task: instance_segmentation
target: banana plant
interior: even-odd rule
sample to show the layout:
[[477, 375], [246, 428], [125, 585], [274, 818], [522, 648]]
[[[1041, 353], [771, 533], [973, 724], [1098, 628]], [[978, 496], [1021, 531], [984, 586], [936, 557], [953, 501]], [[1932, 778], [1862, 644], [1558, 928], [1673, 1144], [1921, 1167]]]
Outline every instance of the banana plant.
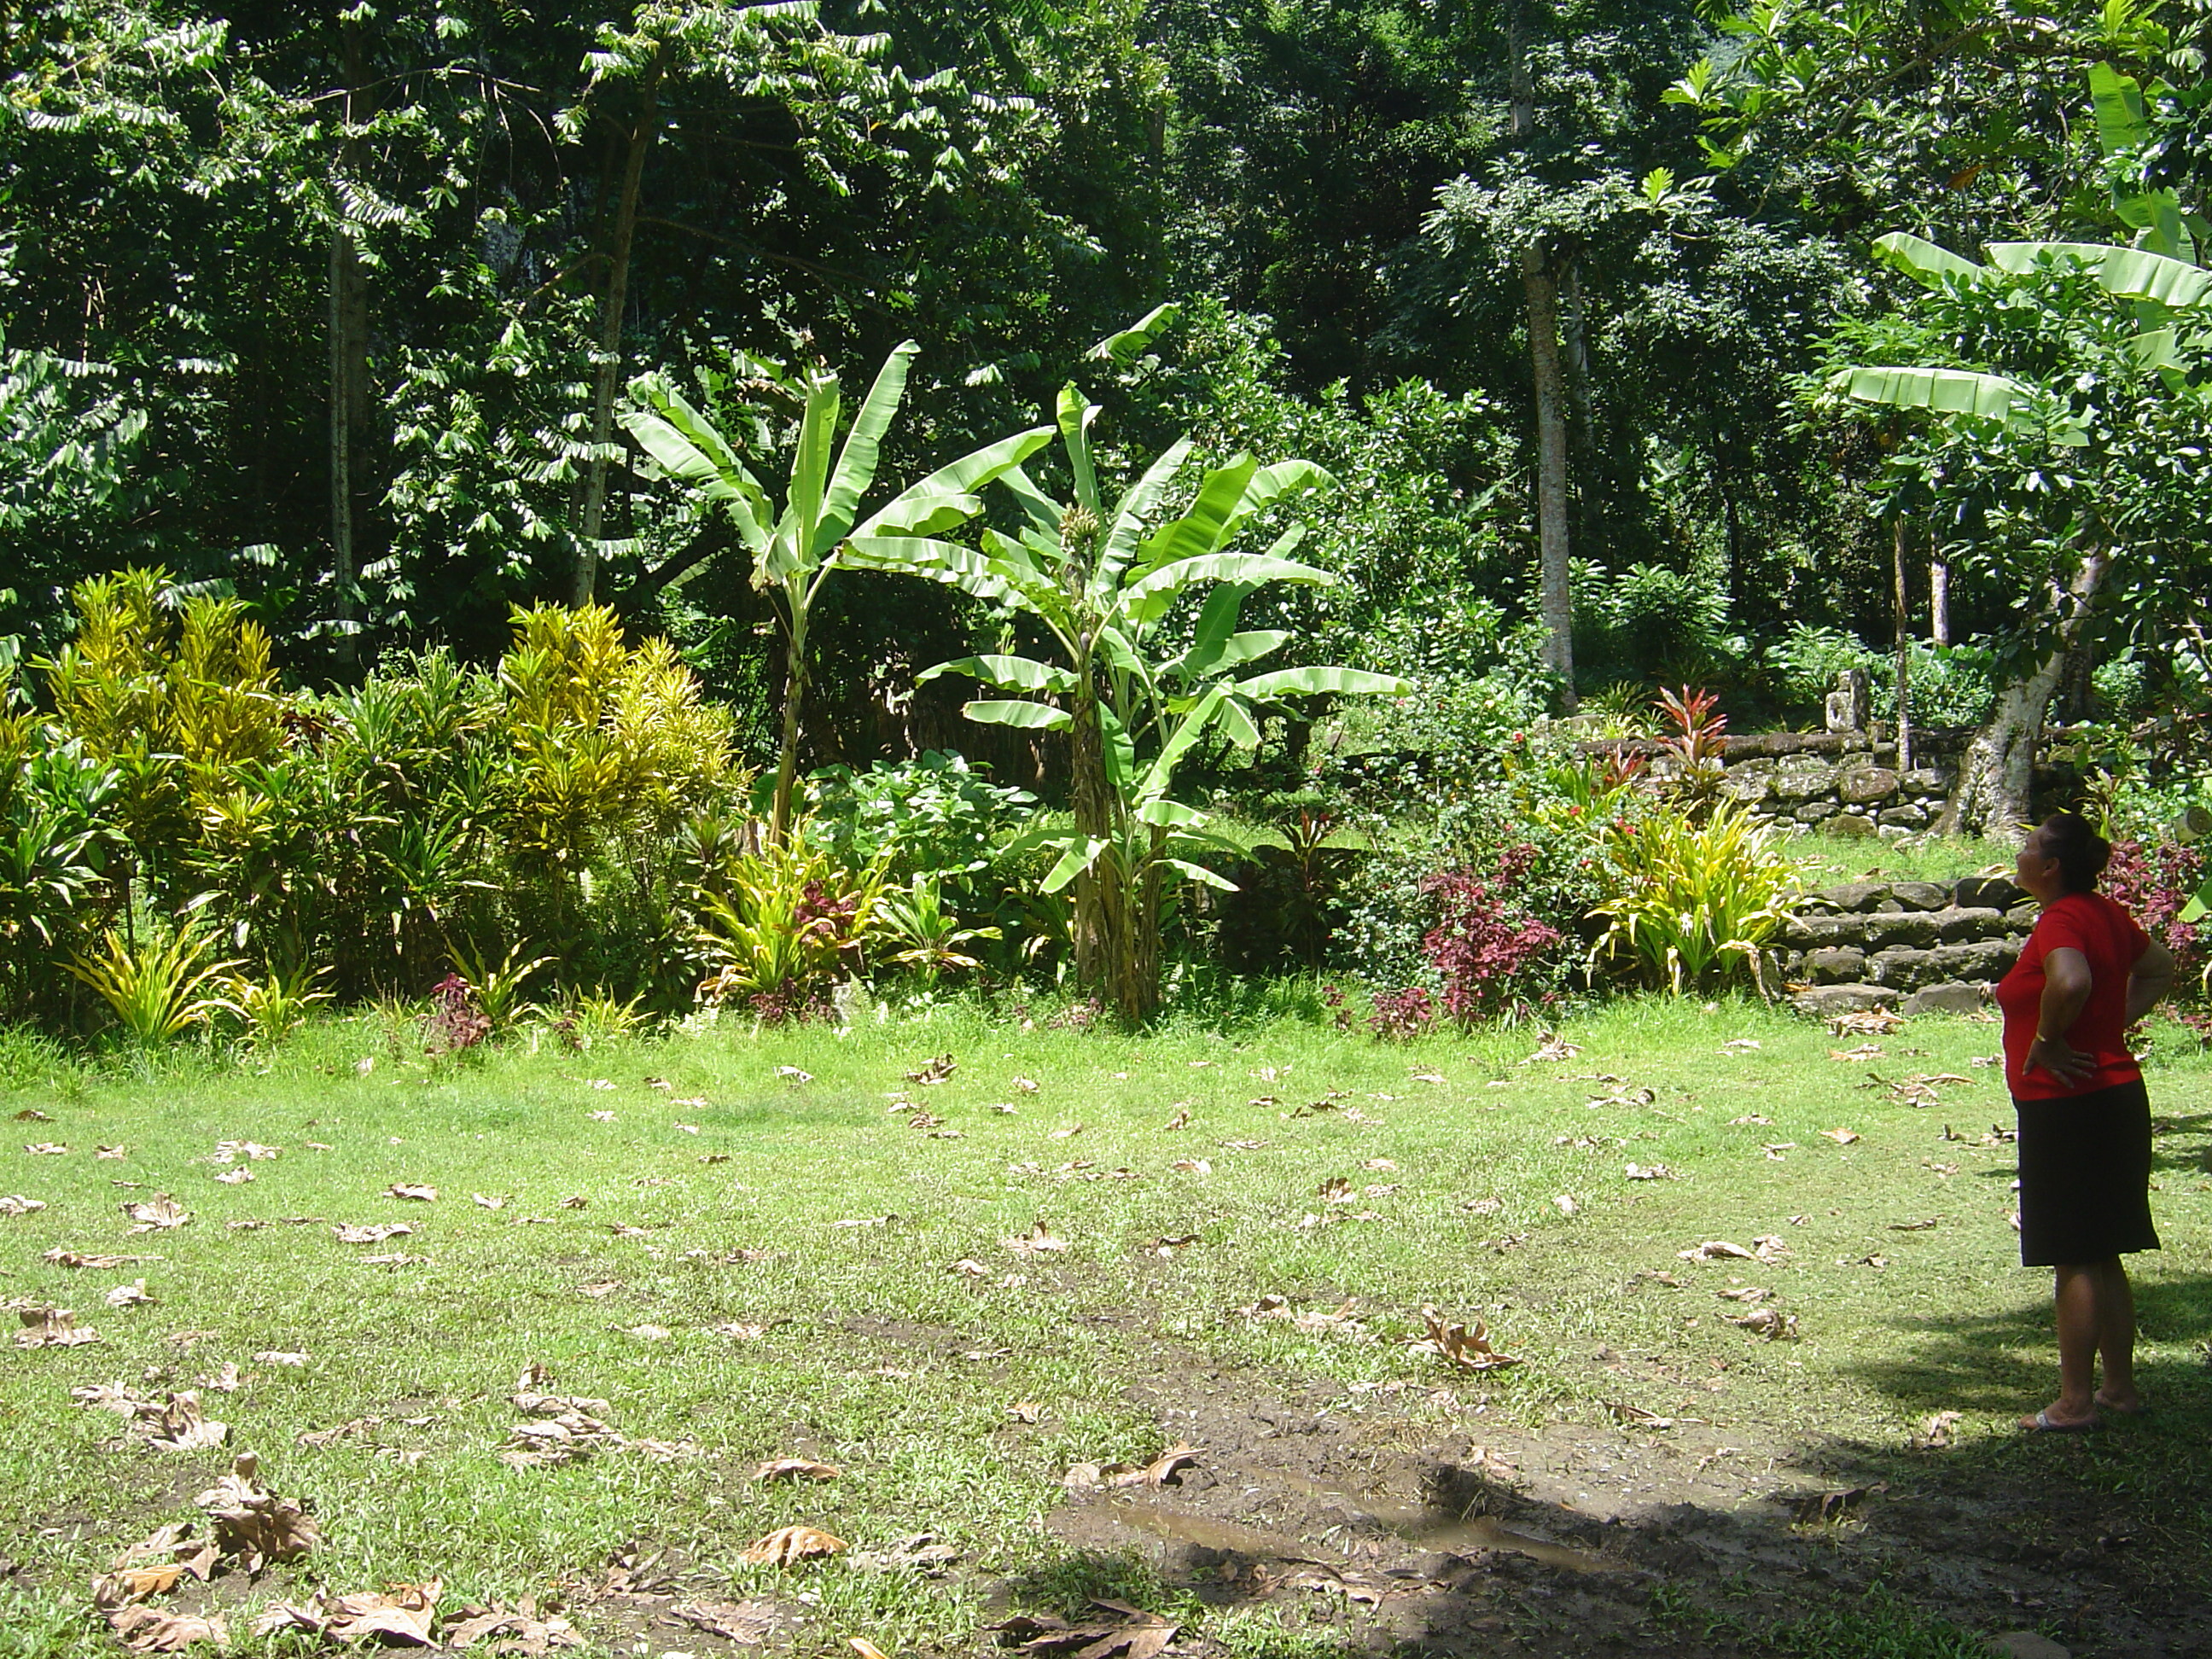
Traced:
[[[1173, 444], [1115, 500], [1102, 489], [1089, 434], [1100, 411], [1072, 385], [1060, 392], [1055, 416], [1073, 497], [1063, 503], [1048, 497], [1018, 465], [1000, 475], [1024, 522], [1012, 536], [985, 527], [980, 550], [894, 535], [855, 535], [846, 557], [851, 566], [914, 574], [955, 586], [1000, 609], [1035, 618], [1054, 647], [1054, 659], [989, 653], [941, 664], [922, 676], [962, 673], [1005, 695], [967, 702], [970, 720], [1070, 737], [1074, 828], [1046, 842], [1061, 854], [1043, 884], [1047, 893], [1075, 889], [1074, 945], [1079, 978], [1136, 1021], [1158, 1004], [1160, 903], [1170, 884], [1188, 879], [1226, 890], [1231, 884], [1186, 854], [1232, 846], [1209, 830], [1206, 813], [1171, 796], [1176, 768], [1206, 734], [1217, 730], [1244, 747], [1258, 743], [1257, 715], [1283, 696], [1316, 693], [1406, 695], [1407, 682], [1348, 668], [1310, 665], [1252, 674], [1249, 667], [1290, 641], [1287, 630], [1241, 627], [1243, 601], [1267, 583], [1331, 584], [1332, 574], [1291, 559], [1305, 532], [1293, 524], [1260, 554], [1231, 549], [1261, 514], [1329, 482], [1322, 468], [1303, 459], [1262, 466], [1243, 454], [1206, 473], [1187, 509], [1168, 517], [1164, 506], [1193, 458], [1189, 440]], [[1210, 586], [1185, 644], [1163, 627], [1178, 602]]]
[[789, 834], [802, 708], [809, 677], [808, 635], [811, 609], [852, 538], [907, 538], [925, 543], [982, 511], [978, 491], [1049, 441], [1050, 428], [1040, 428], [1003, 439], [939, 468], [899, 493], [864, 520], [859, 514], [879, 465], [882, 444], [900, 405], [917, 345], [910, 339], [895, 349], [880, 369], [839, 447], [836, 442], [843, 404], [839, 378], [833, 371], [809, 368], [798, 384], [785, 380], [769, 366], [740, 354], [736, 362], [738, 379], [775, 383], [801, 404], [803, 413], [791, 455], [783, 507], [778, 511], [734, 446], [660, 374], [644, 374], [630, 383], [623, 422], [661, 475], [692, 488], [725, 509], [753, 560], [752, 585], [770, 598], [785, 635], [787, 677], [770, 830], [779, 843]]

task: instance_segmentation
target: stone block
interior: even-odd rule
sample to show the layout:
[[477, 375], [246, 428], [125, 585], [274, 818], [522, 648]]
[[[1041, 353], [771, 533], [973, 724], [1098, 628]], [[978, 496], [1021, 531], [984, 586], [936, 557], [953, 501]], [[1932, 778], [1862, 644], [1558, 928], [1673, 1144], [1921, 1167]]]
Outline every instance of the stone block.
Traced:
[[1730, 768], [1721, 786], [1720, 793], [1726, 798], [1743, 805], [1753, 805], [1765, 800], [1769, 793], [1771, 780], [1768, 776], [1756, 774], [1744, 775], [1738, 768]]
[[1863, 978], [1866, 956], [1863, 949], [1849, 946], [1832, 946], [1811, 951], [1804, 955], [1802, 976], [1821, 985], [1857, 981]]
[[1979, 983], [1954, 981], [1929, 984], [1912, 993], [1902, 1004], [1900, 1012], [1908, 1016], [1939, 1012], [1965, 1015], [1978, 1012], [1984, 1005], [1986, 987]]
[[1924, 826], [1929, 817], [1928, 809], [1921, 804], [1908, 801], [1884, 808], [1878, 815], [1878, 822], [1881, 826], [1902, 828], [1908, 830], [1916, 830]]
[[1899, 786], [1898, 773], [1887, 769], [1870, 766], [1853, 769], [1841, 774], [1838, 786], [1838, 793], [1844, 802], [1854, 805], [1867, 805], [1887, 800], [1896, 794]]
[[1939, 911], [1949, 906], [1951, 896], [1949, 888], [1941, 884], [1905, 881], [1891, 884], [1891, 895], [1905, 909], [1913, 911]]
[[2032, 931], [2040, 914], [2040, 906], [2034, 901], [2029, 900], [2013, 906], [2004, 912], [2004, 920], [2008, 926], [2025, 931]]
[[1821, 896], [1833, 904], [1838, 910], [1847, 912], [1872, 912], [1885, 900], [1891, 896], [1891, 884], [1884, 882], [1865, 881], [1841, 884], [1821, 890]]
[[1962, 878], [1954, 887], [1954, 902], [1959, 908], [1991, 908], [2004, 910], [2020, 903], [2029, 896], [2007, 878], [1974, 876]]
[[1825, 822], [1824, 827], [1827, 833], [1846, 839], [1870, 839], [1875, 836], [1878, 827], [1875, 819], [1862, 812], [1842, 811]]
[[1783, 944], [1809, 949], [1826, 947], [1863, 945], [1866, 935], [1866, 919], [1854, 915], [1796, 915], [1785, 920], [1779, 931]]
[[1939, 931], [1936, 913], [1901, 912], [1867, 918], [1866, 937], [1870, 945], [1879, 947], [1893, 946], [1926, 949], [1938, 943]]
[[1806, 952], [1784, 947], [1768, 946], [1765, 951], [1770, 984], [1804, 979]]
[[1778, 769], [1773, 775], [1773, 793], [1784, 799], [1799, 800], [1832, 793], [1836, 784], [1837, 773], [1833, 767], [1808, 764], [1800, 760]]
[[1901, 842], [1911, 838], [1915, 832], [1911, 828], [1905, 825], [1883, 823], [1877, 825], [1876, 835], [1885, 843], [1893, 844]]
[[1838, 813], [1838, 809], [1832, 801], [1818, 799], [1807, 801], [1795, 808], [1792, 816], [1799, 823], [1817, 824]]
[[1947, 786], [1944, 775], [1936, 769], [1915, 767], [1900, 775], [1900, 786], [1906, 790], [1919, 795], [1939, 795], [1944, 793]]
[[1943, 980], [1996, 981], [2008, 972], [2018, 957], [2018, 948], [2002, 940], [1984, 940], [1977, 942], [1942, 945], [1931, 953], [1931, 978]]
[[1800, 994], [1792, 999], [1793, 1008], [1824, 1020], [1844, 1013], [1893, 1006], [1899, 998], [1896, 990], [1871, 984], [1823, 986]]
[[1945, 944], [1959, 943], [2002, 936], [2007, 930], [2005, 917], [1996, 910], [1983, 908], [1952, 908], [1936, 912], [1939, 939]]
[[1739, 761], [1732, 759], [1727, 762], [1727, 769], [1731, 776], [1741, 775], [1770, 776], [1777, 769], [1778, 763], [1775, 757], [1769, 756], [1753, 756]]
[[1903, 946], [1891, 946], [1877, 951], [1867, 959], [1865, 975], [1867, 982], [1902, 990], [1913, 990], [1937, 976], [1932, 970], [1933, 951]]

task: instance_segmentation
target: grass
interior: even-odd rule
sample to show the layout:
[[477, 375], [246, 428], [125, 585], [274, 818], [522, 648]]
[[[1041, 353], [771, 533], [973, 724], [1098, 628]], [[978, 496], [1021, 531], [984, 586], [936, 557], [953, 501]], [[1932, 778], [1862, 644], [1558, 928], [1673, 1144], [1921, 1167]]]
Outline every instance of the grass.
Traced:
[[1947, 883], [1987, 871], [2009, 872], [2016, 848], [2008, 842], [1966, 837], [1898, 842], [1806, 833], [1789, 839], [1787, 851], [1807, 863], [1808, 884], [1819, 887], [1869, 878]]
[[[218, 1581], [241, 1608], [312, 1583], [342, 1591], [441, 1577], [449, 1603], [579, 1595], [626, 1548], [665, 1549], [741, 1595], [804, 1589], [803, 1648], [970, 1649], [994, 1581], [1048, 1585], [1080, 1567], [1042, 1526], [1071, 1463], [1152, 1457], [1168, 1437], [1128, 1385], [1197, 1365], [1322, 1384], [1361, 1411], [1358, 1383], [1455, 1381], [1394, 1339], [1419, 1334], [1421, 1303], [1486, 1322], [1518, 1369], [1455, 1382], [1467, 1407], [1522, 1428], [1606, 1421], [1609, 1402], [1705, 1418], [1777, 1444], [1896, 1447], [1930, 1411], [1962, 1410], [1960, 1457], [2014, 1455], [2013, 1415], [2047, 1399], [2053, 1382], [2043, 1280], [2015, 1266], [2008, 1148], [1976, 1139], [2008, 1114], [1986, 1024], [1919, 1020], [1876, 1062], [1837, 1063], [1826, 1032], [1788, 1016], [1729, 1001], [1624, 1004], [1577, 1024], [1577, 1057], [1531, 1066], [1526, 1030], [1389, 1047], [1287, 1017], [1227, 1036], [1024, 1028], [947, 1006], [849, 1031], [728, 1030], [565, 1053], [544, 1045], [432, 1062], [369, 1018], [315, 1024], [255, 1075], [188, 1057], [137, 1073], [95, 1070], [27, 1038], [0, 1039], [0, 1098], [23, 1143], [63, 1143], [67, 1154], [0, 1153], [0, 1187], [48, 1206], [0, 1222], [0, 1287], [19, 1303], [71, 1307], [103, 1341], [0, 1358], [0, 1551], [20, 1563], [0, 1656], [106, 1651], [82, 1589], [122, 1547], [179, 1517], [237, 1448], [258, 1451], [270, 1489], [311, 1502], [326, 1540], [303, 1565], [258, 1585]], [[2200, 1358], [2212, 1281], [2212, 1073], [2178, 1028], [2161, 1036], [2152, 1088], [2161, 1115], [2160, 1255], [2142, 1259], [2143, 1372], [2164, 1413], [2156, 1457], [2099, 1459], [2080, 1478], [2130, 1492], [2180, 1552], [2212, 1539], [2211, 1393]], [[620, 1435], [675, 1448], [668, 1462], [630, 1449], [552, 1469], [502, 1464], [516, 1375], [537, 1363], [554, 1391], [602, 1398]], [[117, 1416], [71, 1406], [72, 1387], [188, 1388], [231, 1362], [245, 1386], [202, 1397], [232, 1429], [225, 1451], [167, 1455], [120, 1439]], [[926, 1530], [962, 1552], [957, 1576], [744, 1565], [751, 1539], [803, 1522], [873, 1550]], [[1199, 1610], [1194, 1625], [1249, 1659], [1304, 1653], [1326, 1639], [1252, 1609]], [[1732, 1269], [1773, 1289], [1799, 1340], [1762, 1344], [1721, 1321]], [[1372, 1340], [1346, 1340], [1240, 1314], [1268, 1293], [1324, 1308], [1355, 1297]], [[132, 1238], [117, 1206], [163, 1190], [192, 1212], [190, 1225]], [[820, 1487], [753, 1485], [751, 1465], [776, 1455], [821, 1458], [846, 1473]], [[1786, 1264], [1683, 1264], [1685, 1246], [1784, 1238]], [[1960, 1073], [1932, 1109], [1896, 1102], [1869, 1074]], [[158, 1255], [143, 1267], [73, 1272], [40, 1259], [51, 1248]], [[243, 1185], [218, 1183], [218, 1141], [281, 1146]], [[1794, 1652], [1918, 1652], [1911, 1644], [1855, 1647], [1808, 1625]], [[334, 1224], [410, 1223], [382, 1245], [339, 1243]], [[1598, 1349], [1664, 1357], [1632, 1376], [1592, 1368]], [[103, 1292], [143, 1275], [157, 1305], [112, 1310]], [[1042, 1224], [1065, 1249], [1020, 1255], [1003, 1243]], [[366, 1418], [377, 1421], [320, 1448], [297, 1437]], [[957, 1063], [941, 1085], [904, 1081], [939, 1054]], [[433, 1203], [384, 1196], [408, 1182], [434, 1185]], [[1673, 1179], [1629, 1181], [1628, 1164], [1666, 1166]], [[942, 1122], [913, 1127], [896, 1094]]]

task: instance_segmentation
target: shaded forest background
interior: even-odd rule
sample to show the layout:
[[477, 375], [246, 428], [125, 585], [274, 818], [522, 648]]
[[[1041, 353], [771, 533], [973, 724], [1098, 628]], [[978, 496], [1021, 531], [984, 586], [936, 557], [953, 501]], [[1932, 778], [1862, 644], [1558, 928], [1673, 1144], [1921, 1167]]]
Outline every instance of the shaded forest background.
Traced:
[[[386, 650], [437, 643], [487, 662], [507, 643], [512, 605], [590, 596], [675, 642], [766, 757], [781, 681], [773, 619], [726, 526], [645, 471], [612, 413], [630, 376], [658, 368], [733, 431], [789, 424], [772, 386], [732, 371], [734, 353], [862, 376], [905, 337], [923, 348], [884, 473], [903, 478], [1035, 420], [1073, 373], [1101, 398], [1106, 458], [1125, 470], [1188, 432], [1207, 454], [1307, 455], [1335, 474], [1304, 554], [1345, 581], [1286, 602], [1303, 657], [1496, 692], [1498, 719], [1592, 695], [1621, 707], [1663, 678], [1713, 684], [1743, 717], [1805, 720], [1832, 672], [1913, 635], [1927, 720], [1978, 720], [2048, 585], [1964, 495], [1911, 507], [1885, 458], [1894, 435], [1814, 396], [1826, 338], [1910, 286], [1869, 258], [1874, 236], [1901, 229], [1966, 251], [2001, 235], [2125, 240], [2112, 208], [2124, 182], [2202, 200], [2203, 5], [1908, 0], [1736, 12], [1666, 0], [1132, 0], [793, 4], [191, 6], [134, 0], [30, 0], [0, 22], [0, 633], [27, 658], [65, 636], [68, 586], [85, 574], [146, 564], [246, 601], [298, 683], [349, 683]], [[856, 762], [935, 745], [988, 750], [946, 681], [915, 687], [918, 670], [997, 640], [1000, 624], [947, 590], [896, 577], [833, 584], [817, 617], [808, 760]], [[2057, 698], [2062, 718], [2203, 706], [2207, 657], [2191, 610], [2120, 604], [2100, 614]], [[1573, 682], [1548, 681], [1537, 575], [1540, 429], [1530, 307], [1549, 305], [1559, 368], [1575, 606]], [[2150, 88], [2151, 143], [2119, 161], [2098, 145], [2084, 76], [2102, 63]], [[1090, 343], [1165, 301], [1182, 318], [1133, 362], [1085, 362]], [[2202, 571], [2185, 526], [2172, 580]]]

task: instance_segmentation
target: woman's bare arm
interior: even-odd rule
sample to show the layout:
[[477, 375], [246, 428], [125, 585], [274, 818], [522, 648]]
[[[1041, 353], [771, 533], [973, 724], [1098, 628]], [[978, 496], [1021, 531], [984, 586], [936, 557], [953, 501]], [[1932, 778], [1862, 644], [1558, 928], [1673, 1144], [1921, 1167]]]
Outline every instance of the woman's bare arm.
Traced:
[[2132, 966], [2128, 988], [2126, 1023], [2131, 1026], [2170, 993], [2176, 977], [2176, 964], [2171, 951], [2161, 943], [2153, 939]]
[[2043, 959], [2045, 984], [2039, 1007], [2036, 1034], [2022, 1069], [2041, 1069], [2064, 1084], [2078, 1084], [2094, 1073], [2093, 1059], [2075, 1050], [2065, 1040], [2065, 1035], [2082, 1012], [2093, 989], [2093, 975], [2085, 954], [2075, 948], [2063, 947], [2049, 951]]

